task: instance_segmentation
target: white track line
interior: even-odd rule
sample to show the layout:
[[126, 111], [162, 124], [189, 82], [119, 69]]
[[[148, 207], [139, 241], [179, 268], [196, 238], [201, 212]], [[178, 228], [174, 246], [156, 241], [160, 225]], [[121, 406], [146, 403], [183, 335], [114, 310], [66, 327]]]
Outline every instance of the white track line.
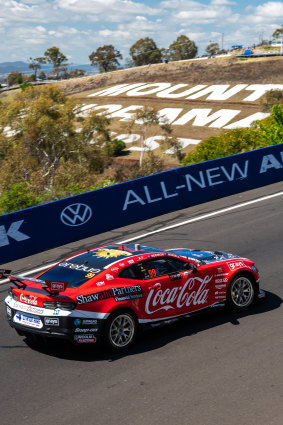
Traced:
[[[282, 191], [275, 194], [269, 195], [256, 199], [242, 203], [229, 207], [222, 209], [209, 213], [172, 225], [146, 233], [133, 237], [123, 241], [117, 242], [115, 243], [122, 244], [126, 243], [146, 237], [150, 235], [162, 232], [188, 224], [203, 220], [209, 218], [228, 212], [242, 208], [251, 205], [271, 199], [283, 195], [283, 191]], [[22, 276], [26, 276], [30, 274], [37, 273], [41, 271], [51, 267], [57, 263], [53, 263], [21, 274]], [[5, 284], [5, 283], [9, 282], [9, 279], [4, 279], [0, 284], [1, 285]]]
[[[49, 268], [55, 265], [56, 263], [57, 265], [57, 262], [55, 263], [44, 266], [40, 268], [35, 269], [19, 274], [22, 276], [26, 276], [31, 274], [40, 272], [41, 271]], [[0, 286], [10, 281], [9, 279], [4, 279], [0, 284]]]
[[257, 203], [276, 197], [281, 196], [283, 195], [283, 192], [279, 192], [277, 193], [272, 195], [268, 195], [254, 200], [245, 202], [231, 207], [229, 207], [209, 213], [184, 221], [183, 222], [168, 226], [161, 229], [156, 230], [128, 239], [117, 243], [120, 243], [118, 244], [126, 243], [141, 238], [157, 233], [165, 231], [181, 226], [202, 220], [225, 213], [231, 211], [238, 209]]

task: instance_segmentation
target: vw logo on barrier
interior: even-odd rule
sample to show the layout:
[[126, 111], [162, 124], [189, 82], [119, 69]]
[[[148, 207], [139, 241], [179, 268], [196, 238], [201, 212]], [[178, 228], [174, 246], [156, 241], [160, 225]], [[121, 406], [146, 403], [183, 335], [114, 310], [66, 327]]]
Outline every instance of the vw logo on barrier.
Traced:
[[88, 205], [80, 203], [76, 203], [68, 206], [61, 212], [60, 218], [63, 223], [64, 224], [68, 226], [79, 226], [84, 224], [89, 221], [92, 215], [92, 210]]

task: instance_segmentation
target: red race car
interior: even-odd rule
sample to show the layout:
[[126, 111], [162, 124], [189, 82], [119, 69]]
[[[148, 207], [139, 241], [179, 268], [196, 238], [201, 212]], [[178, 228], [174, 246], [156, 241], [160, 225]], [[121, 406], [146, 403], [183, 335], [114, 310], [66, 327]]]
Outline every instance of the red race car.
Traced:
[[252, 261], [230, 254], [218, 251], [214, 252], [180, 248], [164, 250], [144, 246], [128, 244], [126, 245], [110, 245], [88, 250], [67, 258], [35, 278], [10, 275], [8, 271], [1, 271], [4, 277], [8, 274], [12, 284], [5, 302], [8, 322], [21, 335], [28, 337], [32, 335], [65, 338], [76, 344], [103, 342], [115, 350], [121, 350], [133, 343], [139, 327], [147, 325], [153, 326], [195, 313], [201, 310], [227, 305], [234, 310], [242, 311], [250, 306], [256, 299], [264, 296], [264, 292], [259, 289], [259, 272]]

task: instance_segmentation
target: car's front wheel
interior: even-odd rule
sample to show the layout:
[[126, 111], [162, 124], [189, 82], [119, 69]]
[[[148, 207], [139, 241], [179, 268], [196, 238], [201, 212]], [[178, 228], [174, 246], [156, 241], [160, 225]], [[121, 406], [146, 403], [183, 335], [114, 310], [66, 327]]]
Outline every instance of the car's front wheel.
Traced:
[[124, 310], [120, 310], [111, 314], [106, 323], [105, 330], [104, 338], [107, 346], [116, 351], [119, 351], [129, 347], [133, 342], [136, 336], [137, 330], [137, 323], [135, 318], [133, 314], [128, 311]]
[[234, 310], [241, 311], [246, 309], [254, 302], [255, 296], [255, 285], [254, 281], [252, 277], [245, 273], [241, 273], [234, 278], [230, 284], [228, 290], [227, 298], [227, 302], [228, 306]]

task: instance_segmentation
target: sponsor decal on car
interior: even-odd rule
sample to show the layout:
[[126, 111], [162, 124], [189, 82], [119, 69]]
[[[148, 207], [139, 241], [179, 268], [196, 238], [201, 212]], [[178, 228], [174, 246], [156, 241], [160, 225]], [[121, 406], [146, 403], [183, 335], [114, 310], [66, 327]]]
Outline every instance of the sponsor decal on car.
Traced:
[[111, 270], [110, 271], [116, 272], [114, 271], [119, 271], [119, 268], [117, 267], [113, 267], [109, 269]]
[[44, 317], [44, 324], [47, 326], [59, 326], [59, 318], [55, 317]]
[[109, 298], [119, 298], [126, 295], [134, 295], [138, 294], [142, 296], [142, 289], [140, 285], [137, 285], [133, 286], [117, 288], [111, 288], [111, 289], [92, 294], [86, 295], [80, 295], [76, 297], [76, 299], [79, 305], [103, 300]]
[[184, 256], [186, 255], [181, 255], [181, 257], [183, 257], [193, 262], [197, 262], [195, 263], [200, 264], [201, 262], [202, 261], [194, 257], [186, 256], [188, 255]]
[[231, 271], [233, 271], [239, 268], [244, 267], [245, 267], [245, 264], [241, 261], [237, 261], [239, 262], [228, 263], [228, 265]]
[[215, 288], [217, 289], [221, 289], [227, 286], [225, 285], [227, 284], [223, 284], [219, 285], [216, 285]]
[[134, 286], [124, 287], [116, 288], [112, 288], [114, 298], [116, 296], [121, 296], [129, 294], [138, 294], [142, 295], [142, 289], [140, 285], [136, 285]]
[[76, 297], [76, 299], [79, 305], [81, 304], [92, 303], [90, 302], [100, 301], [104, 299], [111, 298], [113, 295], [111, 289], [110, 290], [102, 291], [101, 292], [87, 295], [80, 295]]
[[108, 280], [112, 280], [115, 278], [110, 274], [106, 274], [106, 279]]
[[96, 337], [92, 334], [79, 334], [74, 336], [74, 340], [78, 343], [95, 343], [96, 341]]
[[101, 272], [101, 269], [89, 267], [84, 264], [75, 264], [70, 262], [64, 261], [66, 262], [59, 263], [58, 266], [61, 267], [69, 268], [70, 269], [80, 271], [84, 271], [84, 272], [97, 274]]
[[60, 313], [60, 309], [55, 309], [52, 314], [54, 315], [52, 316], [58, 316]]
[[82, 322], [83, 325], [92, 325], [96, 324], [95, 325], [97, 324], [97, 320], [95, 319], [83, 319]]
[[48, 282], [50, 286], [50, 290], [52, 291], [56, 291], [61, 292], [66, 290], [67, 284], [68, 283], [61, 282], [57, 282], [52, 281]]
[[134, 260], [132, 259], [130, 260], [128, 260], [127, 263], [130, 264], [134, 264]]
[[21, 293], [20, 298], [20, 302], [27, 304], [36, 306], [38, 301], [37, 302], [37, 297], [32, 295], [25, 295]]
[[99, 282], [96, 282], [97, 287], [98, 286], [102, 286], [105, 285], [105, 282], [103, 281]]
[[42, 314], [44, 310], [41, 308], [29, 305], [23, 304], [24, 303], [15, 302], [13, 307], [16, 309], [20, 309], [19, 310], [31, 313]]
[[171, 281], [177, 280], [181, 279], [181, 275], [178, 273], [173, 273], [175, 274], [170, 274], [169, 277]]
[[220, 278], [222, 279], [217, 279], [216, 278], [215, 283], [219, 283], [228, 282], [228, 278]]
[[218, 273], [222, 273], [222, 271], [223, 271], [221, 267], [217, 267], [217, 271]]
[[97, 319], [84, 319], [76, 318], [74, 321], [74, 325], [77, 327], [83, 325], [97, 325], [98, 322]]
[[8, 316], [10, 319], [12, 316], [12, 309], [8, 306], [6, 306], [7, 317]]
[[230, 274], [228, 273], [219, 273], [215, 275], [216, 278], [223, 277], [223, 276], [227, 276]]
[[178, 258], [183, 257], [179, 255], [171, 252], [169, 252], [165, 254], [169, 256], [169, 257]]
[[33, 315], [27, 314], [20, 312], [16, 312], [13, 319], [14, 322], [17, 323], [32, 327], [37, 328], [39, 329], [43, 327], [43, 325], [39, 317]]
[[106, 249], [99, 249], [92, 255], [100, 258], [110, 258], [124, 256], [129, 256], [133, 255], [129, 252], [123, 250], [113, 249], [108, 249], [104, 248]]
[[90, 328], [92, 329], [86, 328], [76, 328], [75, 331], [77, 333], [87, 333], [98, 332], [98, 328]]
[[114, 297], [115, 301], [118, 302], [124, 301], [127, 300], [131, 300], [141, 298], [143, 297], [143, 294], [130, 294], [132, 295], [127, 295], [119, 297]]
[[145, 306], [145, 311], [149, 315], [161, 310], [179, 309], [185, 306], [206, 304], [208, 300], [209, 289], [207, 287], [213, 276], [207, 276], [203, 279], [197, 277], [189, 278], [183, 286], [174, 287], [171, 289], [168, 288], [164, 290], [160, 289], [160, 284], [158, 283], [151, 289], [148, 295]]

